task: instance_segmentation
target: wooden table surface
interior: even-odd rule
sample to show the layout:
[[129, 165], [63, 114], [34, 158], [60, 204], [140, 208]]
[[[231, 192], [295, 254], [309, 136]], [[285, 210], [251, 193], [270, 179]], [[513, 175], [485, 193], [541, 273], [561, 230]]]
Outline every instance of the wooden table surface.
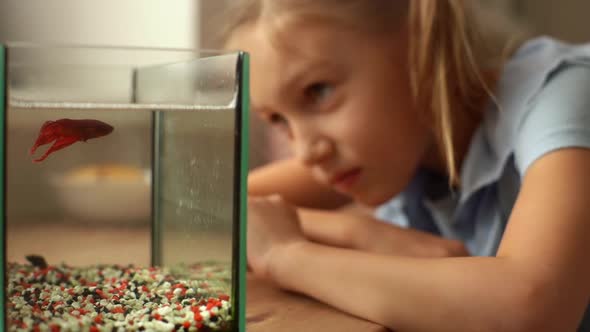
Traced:
[[368, 321], [352, 316], [305, 296], [283, 291], [262, 280], [249, 275], [247, 279], [247, 297], [246, 312], [247, 332], [349, 332], [389, 332], [386, 328]]

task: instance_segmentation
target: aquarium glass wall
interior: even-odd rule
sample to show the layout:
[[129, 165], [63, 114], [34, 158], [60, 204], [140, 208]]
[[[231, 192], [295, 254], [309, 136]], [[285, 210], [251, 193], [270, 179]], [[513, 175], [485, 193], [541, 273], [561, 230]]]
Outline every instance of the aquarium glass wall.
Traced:
[[30, 45], [8, 45], [0, 55], [3, 70], [2, 81], [2, 170], [4, 183], [0, 183], [4, 197], [2, 209], [4, 276], [3, 322], [7, 331], [237, 331], [243, 326], [244, 210], [247, 122], [247, 57], [244, 53], [198, 52], [181, 50], [57, 47]]

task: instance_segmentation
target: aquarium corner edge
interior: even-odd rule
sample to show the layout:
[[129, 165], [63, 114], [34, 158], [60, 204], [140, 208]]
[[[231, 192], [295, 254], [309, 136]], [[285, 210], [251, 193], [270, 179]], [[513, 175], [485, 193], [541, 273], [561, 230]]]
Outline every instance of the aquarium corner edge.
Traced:
[[6, 301], [5, 293], [6, 287], [5, 273], [6, 263], [6, 245], [5, 218], [6, 214], [5, 205], [5, 139], [5, 108], [7, 104], [7, 95], [6, 90], [7, 86], [6, 81], [7, 74], [6, 69], [7, 65], [6, 58], [6, 47], [0, 43], [0, 237], [2, 240], [0, 247], [0, 256], [2, 260], [2, 264], [0, 268], [0, 282], [2, 286], [0, 289], [0, 296], [1, 300], [0, 305], [0, 326], [2, 331], [6, 331], [5, 309]]
[[247, 248], [246, 244], [247, 236], [247, 179], [249, 168], [249, 128], [250, 86], [250, 61], [248, 52], [240, 52], [241, 65], [240, 78], [241, 93], [239, 102], [241, 109], [241, 140], [240, 144], [241, 156], [240, 182], [243, 184], [240, 187], [240, 248], [239, 285], [241, 285], [239, 292], [239, 309], [238, 328], [239, 332], [246, 332], [246, 307], [247, 297], [246, 293], [247, 285], [247, 280], [246, 276], [247, 270]]

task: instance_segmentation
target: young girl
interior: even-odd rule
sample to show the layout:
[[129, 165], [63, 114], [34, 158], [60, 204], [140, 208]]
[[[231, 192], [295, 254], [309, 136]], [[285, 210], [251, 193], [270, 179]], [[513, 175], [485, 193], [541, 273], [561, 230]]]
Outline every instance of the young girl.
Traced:
[[[590, 331], [583, 319], [590, 295], [590, 208], [590, 46], [572, 46], [544, 37], [509, 46], [508, 39], [482, 33], [489, 28], [465, 5], [473, 1], [446, 0], [242, 0], [232, 12], [226, 47], [251, 52], [251, 108], [290, 138], [296, 157], [253, 172], [249, 182], [252, 198], [249, 205], [248, 260], [253, 273], [270, 279], [283, 288], [303, 293], [345, 311], [400, 331]], [[374, 216], [349, 211], [312, 209], [343, 202], [341, 194], [375, 210]]]

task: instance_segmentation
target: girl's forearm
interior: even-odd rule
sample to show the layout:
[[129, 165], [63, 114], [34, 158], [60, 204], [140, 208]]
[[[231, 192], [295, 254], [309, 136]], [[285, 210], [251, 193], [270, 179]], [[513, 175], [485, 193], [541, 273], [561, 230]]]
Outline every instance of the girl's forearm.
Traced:
[[309, 170], [297, 160], [293, 159], [287, 159], [274, 162], [251, 171], [248, 176], [248, 194], [252, 196], [263, 196], [277, 194], [281, 195], [285, 200], [296, 206], [323, 209], [331, 209], [339, 207], [349, 203], [351, 199], [337, 192], [325, 185], [318, 183], [312, 176]]
[[[532, 328], [537, 331], [566, 330], [563, 322], [574, 321], [571, 310], [555, 310], [556, 299], [548, 299], [536, 291], [539, 282], [513, 261], [504, 258], [476, 257], [432, 259], [388, 256], [326, 246], [304, 241], [281, 249], [271, 256], [270, 275], [281, 287], [308, 295], [342, 310], [389, 327], [397, 331], [527, 331]], [[552, 303], [551, 309], [541, 315], [539, 310], [543, 310], [543, 303]], [[542, 324], [538, 325], [537, 317], [544, 318]]]
[[461, 242], [444, 238], [412, 229], [403, 228], [376, 220], [366, 213], [344, 211], [329, 211], [305, 209], [299, 209], [300, 223], [302, 229], [307, 238], [320, 243], [346, 248], [350, 248], [386, 254], [417, 257], [436, 257], [467, 256], [468, 252]]

